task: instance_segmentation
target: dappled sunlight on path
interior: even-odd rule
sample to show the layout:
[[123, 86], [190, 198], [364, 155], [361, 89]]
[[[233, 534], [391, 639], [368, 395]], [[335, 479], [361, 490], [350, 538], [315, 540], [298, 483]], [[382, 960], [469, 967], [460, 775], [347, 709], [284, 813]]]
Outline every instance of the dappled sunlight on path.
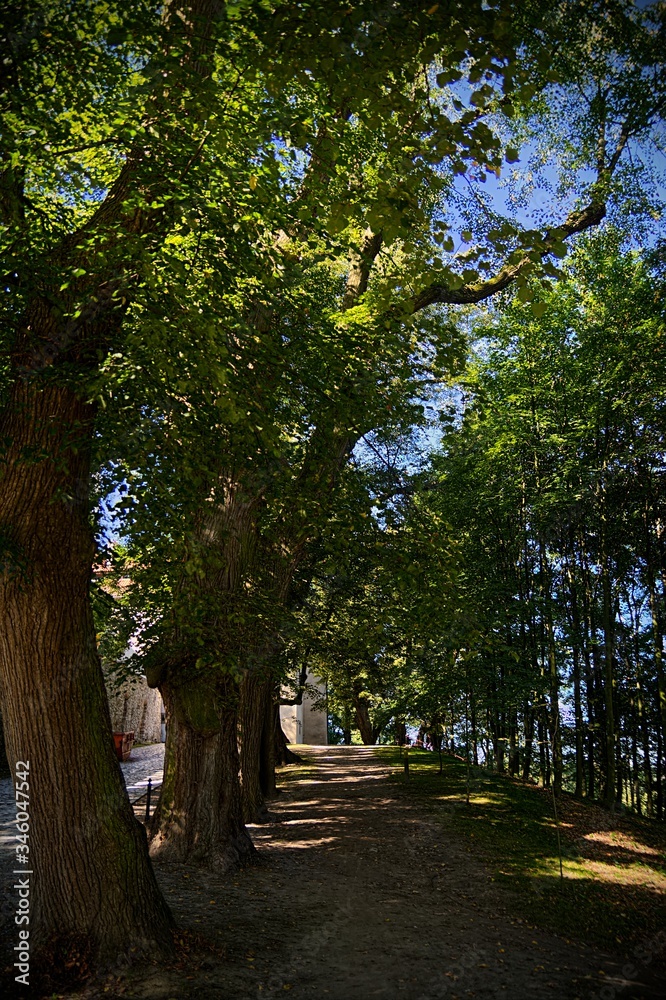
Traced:
[[427, 802], [410, 792], [400, 776], [390, 778], [387, 764], [368, 747], [298, 747], [304, 763], [281, 769], [281, 794], [270, 803], [271, 822], [250, 829], [258, 850], [258, 863], [226, 876], [192, 865], [156, 864], [156, 874], [182, 931], [183, 958], [176, 964], [129, 969], [120, 992], [82, 991], [81, 1000], [115, 995], [142, 1000], [259, 1000], [287, 996], [295, 1000], [458, 1000], [486, 1000], [592, 1000], [654, 1000], [662, 995], [659, 985], [649, 985], [647, 964], [638, 967], [639, 985], [622, 977], [626, 960], [532, 927], [522, 918], [520, 897], [500, 887], [451, 822], [451, 805], [429, 811]]
[[[283, 769], [282, 793], [271, 805], [274, 822], [251, 828], [261, 862], [229, 878], [203, 876], [191, 869], [157, 871], [181, 923], [218, 939], [227, 956], [223, 966], [194, 976], [191, 996], [243, 999], [288, 996], [296, 1000], [364, 1000], [373, 996], [385, 1000], [453, 1000], [467, 997], [584, 1000], [603, 986], [622, 999], [661, 996], [646, 986], [644, 993], [621, 978], [621, 961], [527, 925], [517, 912], [518, 898], [496, 886], [489, 872], [448, 825], [446, 817], [423, 812], [423, 805], [407, 794], [401, 782], [389, 779], [387, 766], [367, 747], [298, 747], [305, 763]], [[200, 895], [209, 911], [204, 918], [194, 902]]]

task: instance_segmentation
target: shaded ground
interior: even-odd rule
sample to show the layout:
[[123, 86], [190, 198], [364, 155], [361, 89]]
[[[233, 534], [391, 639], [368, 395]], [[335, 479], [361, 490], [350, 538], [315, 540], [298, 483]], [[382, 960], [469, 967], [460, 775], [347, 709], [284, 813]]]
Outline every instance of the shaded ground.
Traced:
[[[424, 812], [440, 817], [478, 859], [483, 859], [499, 886], [519, 895], [514, 909], [531, 923], [550, 928], [565, 937], [576, 937], [645, 965], [645, 949], [660, 928], [666, 928], [666, 830], [663, 824], [639, 819], [633, 815], [609, 812], [593, 804], [579, 802], [566, 792], [557, 800], [562, 867], [551, 791], [480, 768], [466, 766], [464, 760], [444, 755], [442, 775], [438, 774], [436, 754], [411, 750], [409, 793], [418, 798]], [[402, 764], [398, 747], [377, 747], [382, 759], [397, 766]], [[651, 950], [666, 959], [666, 932]], [[469, 786], [470, 804], [464, 800]]]
[[[294, 1000], [359, 1000], [368, 998], [426, 1000], [465, 998], [563, 998], [653, 998], [662, 996], [654, 964], [634, 959], [633, 983], [621, 976], [626, 954], [614, 956], [527, 925], [520, 910], [520, 898], [493, 881], [492, 870], [472, 853], [449, 812], [428, 813], [421, 799], [388, 775], [389, 766], [365, 747], [304, 748], [307, 767], [290, 769], [291, 777], [274, 807], [276, 822], [253, 830], [262, 863], [225, 878], [186, 866], [157, 865], [158, 877], [183, 931], [181, 961], [172, 967], [152, 967], [80, 992], [81, 997], [123, 996], [154, 1000], [173, 1000], [190, 997], [242, 1000], [289, 995]], [[216, 947], [203, 958], [200, 935]]]

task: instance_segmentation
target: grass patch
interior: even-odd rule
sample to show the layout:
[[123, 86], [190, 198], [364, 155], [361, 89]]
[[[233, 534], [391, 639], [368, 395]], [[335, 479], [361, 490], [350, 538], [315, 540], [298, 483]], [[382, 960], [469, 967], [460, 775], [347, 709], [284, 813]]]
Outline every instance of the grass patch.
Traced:
[[535, 925], [548, 927], [567, 938], [578, 937], [618, 952], [643, 942], [666, 924], [666, 832], [663, 825], [623, 815], [613, 815], [593, 804], [580, 803], [565, 793], [558, 801], [564, 878], [560, 878], [557, 836], [551, 792], [480, 768], [470, 767], [470, 803], [466, 804], [467, 764], [450, 756], [444, 756], [443, 773], [440, 777], [438, 756], [432, 752], [410, 749], [410, 781], [404, 779], [402, 752], [399, 747], [381, 746], [375, 748], [384, 761], [396, 768], [392, 780], [401, 783], [408, 793], [424, 798], [424, 807], [445, 821], [468, 842], [475, 855], [485, 862], [497, 883], [519, 895], [516, 915]]
[[302, 780], [314, 779], [317, 774], [317, 762], [307, 755], [308, 745], [292, 745], [289, 747], [303, 759], [300, 763], [281, 765], [276, 768], [276, 775], [279, 787], [287, 786], [290, 782]]

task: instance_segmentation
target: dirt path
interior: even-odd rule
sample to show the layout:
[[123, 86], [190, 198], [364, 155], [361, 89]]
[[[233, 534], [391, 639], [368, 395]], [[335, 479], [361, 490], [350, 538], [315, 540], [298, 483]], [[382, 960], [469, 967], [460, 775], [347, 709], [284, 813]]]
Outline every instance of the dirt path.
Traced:
[[274, 808], [277, 822], [252, 830], [263, 861], [231, 877], [214, 877], [187, 866], [157, 866], [158, 877], [181, 926], [220, 943], [219, 958], [203, 965], [194, 960], [177, 968], [155, 968], [90, 996], [124, 995], [161, 1000], [192, 997], [238, 1000], [285, 996], [295, 1000], [399, 1000], [451, 1000], [472, 997], [516, 1000], [660, 997], [659, 989], [623, 982], [617, 961], [583, 945], [575, 945], [519, 922], [517, 898], [493, 885], [491, 877], [441, 819], [420, 814], [421, 805], [387, 777], [386, 768], [365, 748], [324, 747], [307, 749], [307, 758], [318, 766], [314, 778], [289, 782]]

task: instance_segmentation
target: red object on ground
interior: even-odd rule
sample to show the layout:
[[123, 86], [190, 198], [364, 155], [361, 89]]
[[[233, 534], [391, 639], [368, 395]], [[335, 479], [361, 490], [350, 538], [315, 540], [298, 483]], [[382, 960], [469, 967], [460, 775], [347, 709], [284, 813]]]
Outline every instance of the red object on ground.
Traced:
[[130, 756], [134, 740], [134, 732], [113, 733], [114, 743], [116, 754], [120, 761], [128, 761]]

